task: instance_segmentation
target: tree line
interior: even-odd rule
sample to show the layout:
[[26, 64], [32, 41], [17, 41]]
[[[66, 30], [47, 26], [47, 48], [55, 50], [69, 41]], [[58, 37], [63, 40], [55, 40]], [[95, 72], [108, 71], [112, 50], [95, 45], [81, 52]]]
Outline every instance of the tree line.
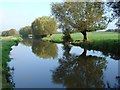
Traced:
[[20, 29], [18, 32], [14, 29], [12, 29], [5, 31], [2, 32], [1, 36], [17, 36], [19, 32], [19, 34], [20, 36], [25, 37], [29, 37], [31, 35], [34, 37], [42, 37], [47, 35], [50, 34], [56, 33], [57, 29], [57, 23], [56, 19], [48, 16], [41, 16], [43, 17], [39, 17], [34, 20], [31, 25], [32, 26], [25, 26], [21, 28]]
[[1, 36], [18, 36], [19, 34], [15, 29], [11, 29], [9, 30], [3, 31], [1, 34]]
[[29, 35], [31, 35], [35, 37], [40, 36], [51, 34], [56, 33], [57, 29], [57, 23], [55, 19], [56, 18], [52, 18], [48, 16], [41, 16], [43, 17], [39, 17], [32, 22], [31, 26], [25, 26], [21, 28], [20, 29], [18, 32], [14, 29], [7, 30], [2, 32], [1, 36], [18, 36], [19, 35], [23, 37], [29, 37]]
[[[56, 33], [56, 32], [59, 27], [62, 31], [64, 35], [63, 40], [66, 41], [72, 41], [70, 34], [74, 32], [81, 32], [83, 36], [83, 41], [86, 41], [87, 39], [87, 32], [89, 31], [93, 31], [97, 30], [104, 29], [108, 26], [107, 25], [111, 18], [110, 19], [106, 16], [102, 16], [105, 14], [105, 8], [104, 6], [106, 5], [111, 8], [113, 8], [114, 15], [113, 13], [111, 14], [115, 17], [118, 17], [119, 15], [120, 10], [118, 6], [120, 5], [120, 2], [112, 3], [108, 3], [106, 4], [102, 2], [70, 2], [75, 0], [71, 0], [69, 3], [69, 0], [66, 0], [63, 2], [52, 3], [51, 6], [52, 17], [48, 16], [44, 16], [36, 18], [31, 24], [31, 26], [25, 26], [21, 28], [20, 27], [19, 34], [23, 37], [28, 37], [31, 35], [34, 37], [42, 37]], [[2, 36], [5, 36], [18, 35], [18, 32], [14, 29], [10, 29], [12, 30], [4, 31], [2, 32]]]

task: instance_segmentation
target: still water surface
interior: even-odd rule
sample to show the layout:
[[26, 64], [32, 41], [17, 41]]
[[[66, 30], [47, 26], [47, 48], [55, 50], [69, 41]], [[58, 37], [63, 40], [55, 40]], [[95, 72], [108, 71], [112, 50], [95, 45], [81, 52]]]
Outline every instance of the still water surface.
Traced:
[[11, 52], [10, 57], [13, 59], [7, 64], [14, 70], [11, 70], [12, 79], [15, 85], [15, 88], [95, 88], [106, 88], [111, 87], [118, 88], [120, 85], [120, 80], [115, 77], [118, 76], [118, 64], [119, 60], [112, 59], [110, 55], [104, 55], [102, 52], [98, 51], [90, 50], [86, 50], [82, 48], [77, 46], [67, 45], [57, 44], [55, 43], [45, 42], [38, 40], [32, 40], [26, 39], [17, 45], [19, 46], [12, 46], [13, 50]]

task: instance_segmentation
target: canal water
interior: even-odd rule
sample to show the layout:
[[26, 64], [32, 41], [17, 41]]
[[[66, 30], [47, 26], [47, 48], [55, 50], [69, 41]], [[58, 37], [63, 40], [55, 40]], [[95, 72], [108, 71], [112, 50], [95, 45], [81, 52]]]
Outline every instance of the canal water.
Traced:
[[13, 59], [8, 64], [11, 69], [10, 74], [11, 72], [11, 80], [13, 84], [14, 82], [15, 88], [116, 88], [120, 87], [120, 79], [116, 77], [118, 76], [118, 64], [120, 60], [112, 58], [109, 54], [105, 54], [101, 51], [89, 50], [84, 49], [78, 46], [66, 45], [48, 42], [37, 40], [26, 39], [17, 45], [19, 46], [13, 46], [11, 51], [10, 56]]

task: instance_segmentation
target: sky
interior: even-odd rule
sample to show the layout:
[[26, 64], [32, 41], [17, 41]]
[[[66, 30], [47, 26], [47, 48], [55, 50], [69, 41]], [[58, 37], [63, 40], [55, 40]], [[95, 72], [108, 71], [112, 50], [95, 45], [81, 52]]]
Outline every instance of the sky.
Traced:
[[[22, 27], [29, 25], [31, 25], [32, 22], [37, 18], [43, 16], [49, 16], [51, 15], [51, 11], [50, 9], [51, 5], [49, 5], [53, 2], [61, 2], [64, 0], [1, 0], [0, 3], [0, 31], [8, 30], [12, 28], [17, 29], [15, 30], [19, 30]], [[115, 28], [115, 24], [114, 26], [113, 23], [109, 25], [108, 28]]]

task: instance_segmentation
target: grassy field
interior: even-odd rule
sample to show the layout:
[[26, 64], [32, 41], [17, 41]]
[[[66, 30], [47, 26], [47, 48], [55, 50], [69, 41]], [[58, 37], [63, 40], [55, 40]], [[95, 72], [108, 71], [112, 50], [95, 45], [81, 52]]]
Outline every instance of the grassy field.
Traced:
[[2, 73], [1, 78], [2, 76], [2, 85], [1, 83], [2, 87], [3, 88], [11, 88], [11, 85], [8, 79], [9, 77], [9, 67], [7, 66], [7, 62], [9, 62], [11, 60], [9, 56], [10, 52], [12, 48], [10, 48], [14, 45], [17, 45], [19, 41], [23, 40], [19, 37], [0, 37], [0, 46], [1, 44], [0, 49], [1, 53], [0, 51], [1, 61], [2, 59], [1, 63], [3, 64], [0, 65], [0, 69]]
[[[89, 32], [87, 33], [88, 39], [88, 40], [92, 40], [96, 41], [101, 40], [118, 40], [118, 33], [108, 32]], [[53, 35], [49, 37], [49, 36], [42, 39], [45, 40], [56, 42], [63, 42], [62, 38], [63, 36], [63, 34], [53, 34]], [[83, 38], [82, 34], [80, 33], [75, 33], [71, 34], [71, 36], [73, 40], [73, 41], [78, 40], [82, 40]], [[120, 34], [119, 33], [119, 35], [120, 35]]]

